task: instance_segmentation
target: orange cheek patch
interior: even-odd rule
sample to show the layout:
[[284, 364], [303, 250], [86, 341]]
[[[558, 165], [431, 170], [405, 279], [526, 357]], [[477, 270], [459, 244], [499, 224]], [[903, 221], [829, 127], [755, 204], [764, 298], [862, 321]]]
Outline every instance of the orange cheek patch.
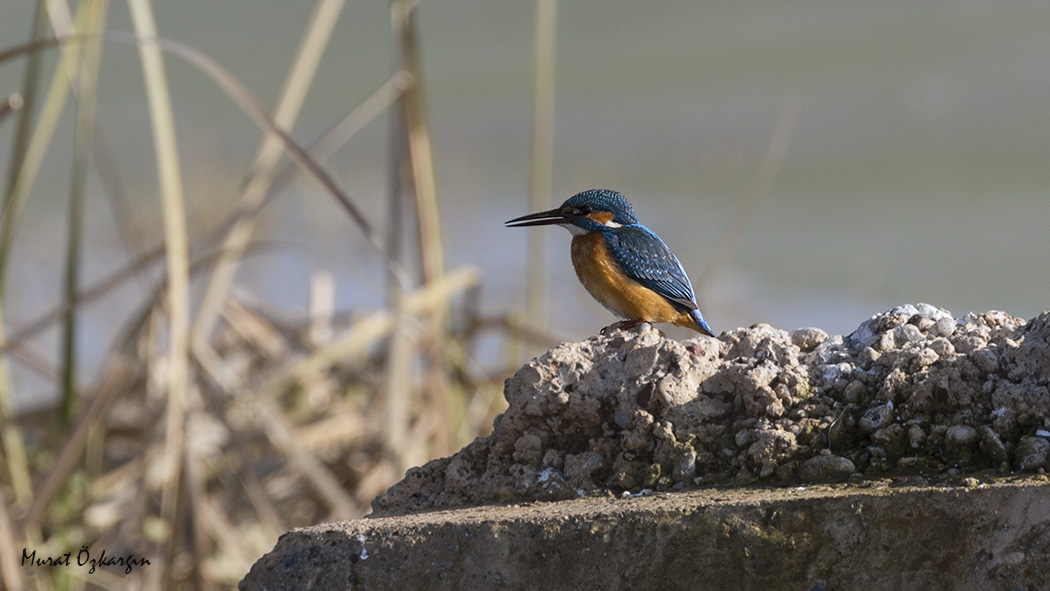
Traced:
[[604, 225], [613, 220], [615, 216], [612, 212], [597, 212], [586, 215], [588, 218], [596, 221]]

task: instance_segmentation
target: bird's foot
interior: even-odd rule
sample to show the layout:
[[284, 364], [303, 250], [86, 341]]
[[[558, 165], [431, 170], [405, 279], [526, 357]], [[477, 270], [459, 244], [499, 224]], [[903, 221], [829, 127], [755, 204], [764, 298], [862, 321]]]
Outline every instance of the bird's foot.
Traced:
[[640, 320], [625, 320], [606, 327], [600, 330], [600, 335], [606, 335], [611, 330], [628, 330], [648, 323], [647, 321], [638, 319]]

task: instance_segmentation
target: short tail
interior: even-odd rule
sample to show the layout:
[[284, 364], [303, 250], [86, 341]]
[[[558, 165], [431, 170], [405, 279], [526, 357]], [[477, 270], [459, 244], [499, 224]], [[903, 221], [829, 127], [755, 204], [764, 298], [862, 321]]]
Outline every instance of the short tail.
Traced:
[[696, 323], [698, 331], [709, 336], [716, 336], [713, 331], [707, 323], [699, 309], [690, 310], [690, 315], [694, 322]]

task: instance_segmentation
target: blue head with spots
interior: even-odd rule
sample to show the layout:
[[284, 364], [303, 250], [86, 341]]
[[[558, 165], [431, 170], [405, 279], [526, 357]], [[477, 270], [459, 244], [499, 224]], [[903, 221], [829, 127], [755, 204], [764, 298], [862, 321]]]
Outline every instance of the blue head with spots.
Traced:
[[509, 227], [557, 224], [564, 226], [574, 234], [581, 234], [618, 228], [639, 222], [631, 205], [623, 195], [614, 191], [601, 189], [584, 191], [573, 196], [567, 200], [557, 209], [525, 216], [506, 222]]

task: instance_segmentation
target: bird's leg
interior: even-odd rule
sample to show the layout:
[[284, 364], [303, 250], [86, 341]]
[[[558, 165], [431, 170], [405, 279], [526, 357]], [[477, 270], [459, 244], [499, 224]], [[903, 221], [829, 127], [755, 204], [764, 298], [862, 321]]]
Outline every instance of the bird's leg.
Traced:
[[647, 322], [647, 320], [637, 319], [635, 320], [625, 320], [615, 324], [606, 327], [601, 330], [599, 334], [605, 335], [610, 329], [625, 330], [625, 331], [636, 327]]

